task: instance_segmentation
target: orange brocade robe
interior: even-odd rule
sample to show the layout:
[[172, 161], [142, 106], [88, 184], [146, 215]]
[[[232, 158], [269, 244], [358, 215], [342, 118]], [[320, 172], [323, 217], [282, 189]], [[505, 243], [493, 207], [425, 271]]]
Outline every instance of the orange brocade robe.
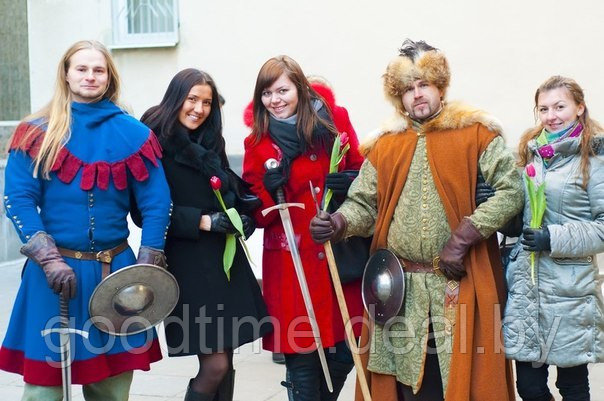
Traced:
[[[507, 401], [515, 399], [511, 362], [506, 360], [501, 339], [501, 318], [505, 300], [505, 289], [496, 236], [493, 236], [471, 248], [463, 261], [468, 275], [461, 280], [448, 385], [444, 401]], [[479, 157], [497, 135], [481, 124], [476, 123], [468, 126], [430, 131], [426, 125], [426, 146], [432, 175], [447, 216], [449, 226], [453, 232], [464, 216], [470, 216], [476, 207], [474, 201]], [[408, 129], [404, 132], [384, 134], [367, 153], [368, 159], [378, 173], [377, 192], [377, 217], [372, 250], [387, 247], [388, 230], [405, 183], [417, 141], [418, 135], [414, 130]], [[369, 354], [364, 352], [361, 356], [373, 401], [397, 401], [396, 380], [394, 376], [374, 373], [366, 370]], [[361, 338], [360, 349], [369, 350], [369, 329], [365, 324]], [[357, 381], [356, 401], [362, 401], [363, 397]]]

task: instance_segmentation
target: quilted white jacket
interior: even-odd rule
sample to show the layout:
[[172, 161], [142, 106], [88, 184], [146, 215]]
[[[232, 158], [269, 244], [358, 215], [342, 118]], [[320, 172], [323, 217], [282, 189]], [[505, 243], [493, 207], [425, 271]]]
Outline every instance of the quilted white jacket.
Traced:
[[[562, 367], [568, 367], [604, 361], [604, 305], [595, 254], [604, 252], [604, 137], [594, 138], [596, 154], [590, 161], [590, 178], [586, 191], [582, 187], [579, 147], [581, 137], [567, 139], [555, 144], [557, 153], [550, 161], [549, 167], [545, 168], [534, 143], [528, 144], [534, 155], [533, 162], [537, 170], [537, 177], [545, 181], [547, 206], [542, 225], [548, 227], [551, 237], [551, 252], [541, 252], [536, 254], [535, 286], [531, 280], [529, 252], [524, 251], [519, 241], [512, 251], [506, 273], [509, 294], [503, 324], [504, 342], [508, 358], [524, 361], [538, 361]], [[528, 225], [530, 218], [529, 200], [525, 190], [524, 226]]]

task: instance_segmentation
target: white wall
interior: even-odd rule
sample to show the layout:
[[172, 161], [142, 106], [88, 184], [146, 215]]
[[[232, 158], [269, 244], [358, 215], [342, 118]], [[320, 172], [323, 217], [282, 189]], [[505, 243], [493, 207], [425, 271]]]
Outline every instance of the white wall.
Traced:
[[[514, 147], [522, 131], [533, 124], [532, 99], [536, 87], [551, 74], [561, 74], [573, 77], [585, 88], [588, 105], [594, 117], [604, 121], [604, 82], [602, 78], [604, 27], [604, 2], [597, 0], [568, 2], [560, 0], [513, 0], [494, 2], [479, 0], [450, 1], [438, 0], [415, 2], [396, 0], [376, 0], [372, 2], [335, 1], [229, 0], [214, 1], [180, 0], [180, 42], [177, 47], [168, 49], [117, 50], [113, 52], [124, 83], [123, 99], [132, 106], [135, 115], [139, 116], [150, 106], [159, 102], [171, 77], [181, 68], [198, 67], [212, 74], [227, 101], [225, 108], [225, 134], [229, 153], [242, 153], [242, 140], [248, 132], [241, 121], [242, 110], [251, 98], [257, 72], [264, 61], [272, 56], [285, 53], [298, 60], [306, 74], [321, 74], [331, 81], [336, 91], [339, 103], [347, 107], [360, 137], [364, 136], [392, 112], [383, 99], [380, 75], [405, 38], [422, 39], [442, 49], [448, 56], [452, 71], [449, 99], [460, 99], [490, 111], [504, 123], [509, 144]], [[111, 16], [109, 0], [28, 0], [30, 44], [32, 107], [37, 108], [47, 101], [51, 93], [58, 59], [69, 45], [79, 39], [92, 38], [111, 44]]]

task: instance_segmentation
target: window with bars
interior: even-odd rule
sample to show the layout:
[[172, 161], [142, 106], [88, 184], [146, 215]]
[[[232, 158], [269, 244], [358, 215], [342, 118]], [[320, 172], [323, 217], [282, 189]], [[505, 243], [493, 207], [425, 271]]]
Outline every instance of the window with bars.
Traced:
[[113, 43], [112, 48], [162, 47], [175, 46], [179, 41], [178, 30], [179, 21], [178, 16], [177, 0], [112, 0], [113, 32]]

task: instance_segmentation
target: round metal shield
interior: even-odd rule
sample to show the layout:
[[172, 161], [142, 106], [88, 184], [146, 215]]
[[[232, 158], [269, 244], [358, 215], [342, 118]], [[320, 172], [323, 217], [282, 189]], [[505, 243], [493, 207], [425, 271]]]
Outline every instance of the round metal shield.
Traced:
[[135, 264], [121, 269], [107, 276], [95, 289], [90, 299], [89, 306], [89, 312], [93, 323], [100, 331], [119, 336], [140, 333], [156, 325], [166, 318], [176, 305], [179, 295], [179, 288], [175, 277], [165, 269], [154, 265], [146, 264]]
[[396, 255], [387, 249], [378, 249], [368, 260], [364, 273], [362, 283], [362, 295], [365, 308], [372, 319], [378, 324], [383, 325], [391, 318], [398, 314], [402, 306], [404, 298], [405, 285], [403, 269]]

